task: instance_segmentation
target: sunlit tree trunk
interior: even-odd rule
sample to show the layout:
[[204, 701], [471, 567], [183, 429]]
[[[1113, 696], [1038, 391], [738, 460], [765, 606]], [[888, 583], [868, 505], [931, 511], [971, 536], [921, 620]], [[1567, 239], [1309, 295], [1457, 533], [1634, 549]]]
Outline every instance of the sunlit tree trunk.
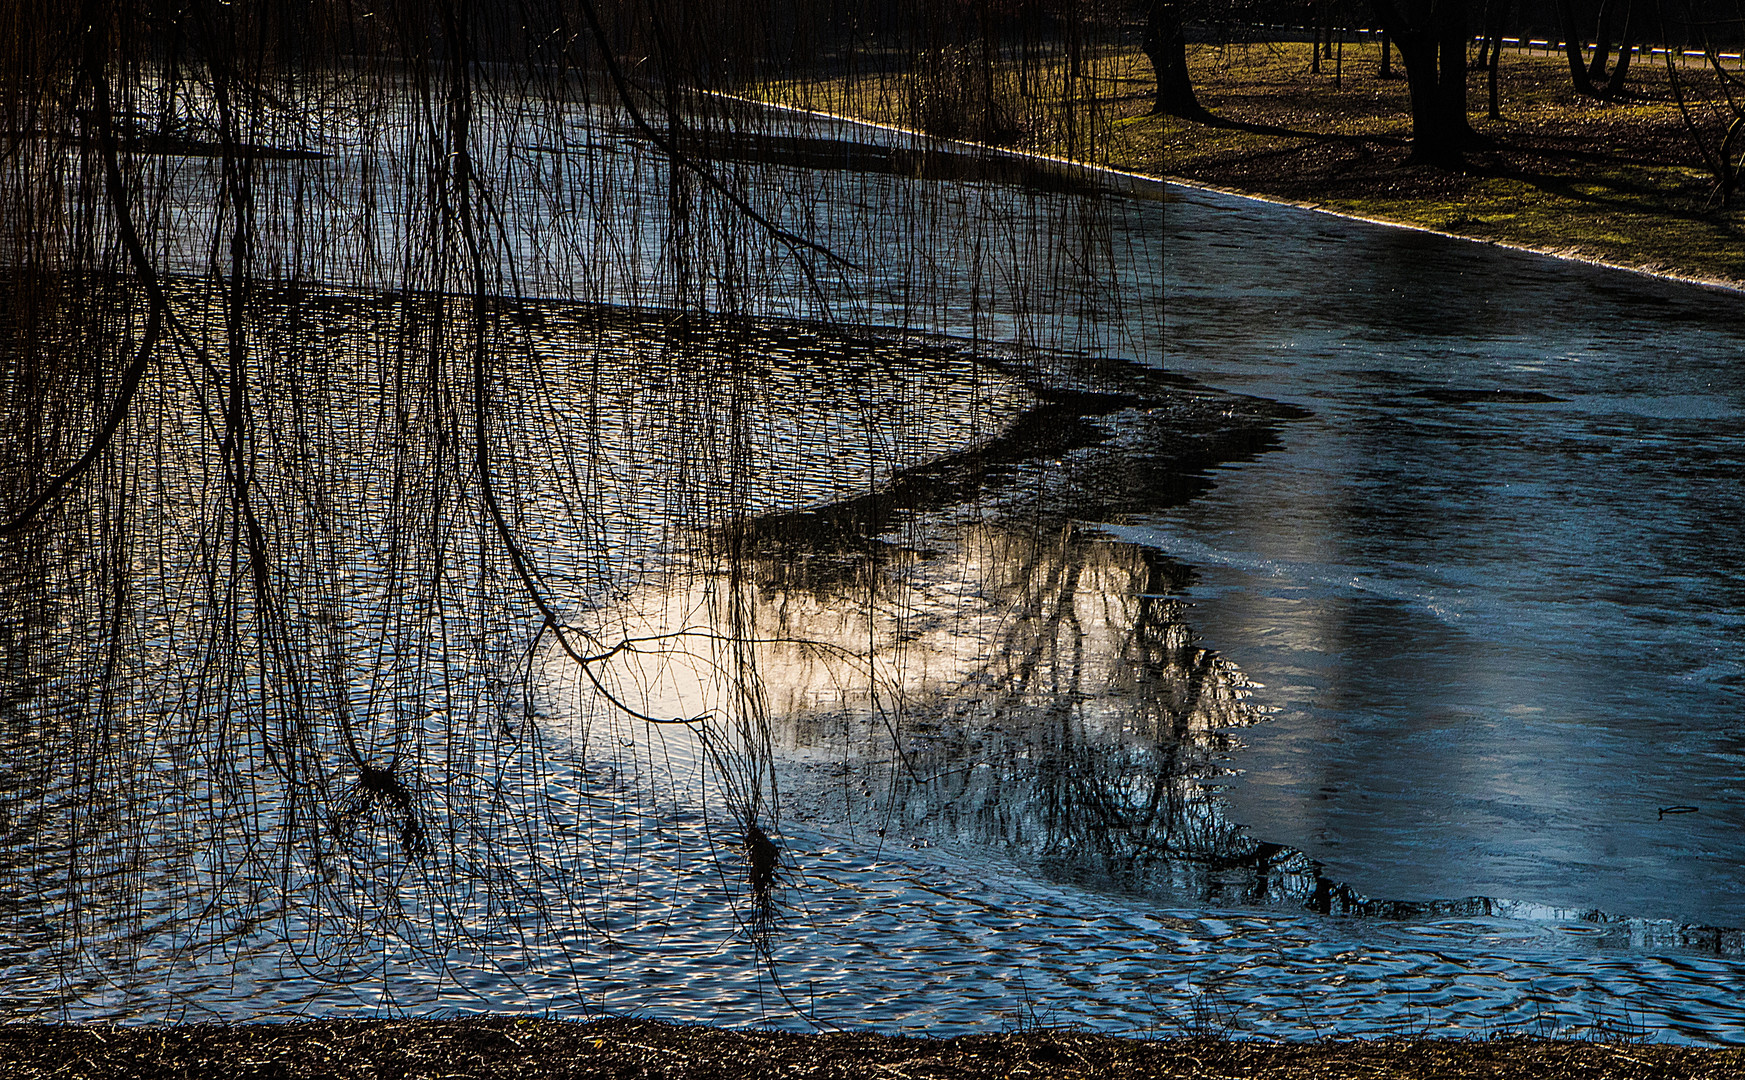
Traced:
[[[1623, 6], [1621, 27], [1617, 36], [1619, 50], [1616, 63], [1606, 80], [1602, 96], [1608, 99], [1618, 96], [1623, 90], [1630, 65], [1636, 39], [1639, 35], [1637, 24], [1633, 17], [1633, 4], [1628, 0], [1622, 0]], [[1615, 7], [1619, 0], [1612, 0], [1607, 9]]]
[[1487, 85], [1487, 117], [1492, 120], [1501, 119], [1499, 96], [1500, 55], [1502, 47], [1503, 20], [1499, 17], [1488, 37], [1490, 48], [1486, 63]]

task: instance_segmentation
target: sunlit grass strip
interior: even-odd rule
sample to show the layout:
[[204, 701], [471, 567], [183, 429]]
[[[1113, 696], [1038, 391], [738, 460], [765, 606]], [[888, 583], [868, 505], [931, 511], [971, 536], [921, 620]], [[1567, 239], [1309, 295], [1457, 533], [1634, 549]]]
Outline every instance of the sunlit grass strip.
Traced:
[[[1292, 166], [1316, 146], [1315, 138], [1205, 125], [1168, 117], [1162, 137], [1167, 175], [1258, 193], [1279, 194], [1332, 211], [1676, 276], [1725, 283], [1745, 282], [1745, 212], [1712, 204], [1712, 180], [1687, 160], [1667, 160], [1680, 145], [1678, 108], [1664, 95], [1664, 71], [1647, 64], [1632, 69], [1632, 83], [1644, 97], [1604, 104], [1573, 93], [1563, 57], [1504, 50], [1500, 68], [1502, 119], [1486, 118], [1484, 72], [1473, 71], [1470, 110], [1476, 130], [1506, 146], [1562, 134], [1586, 139], [1565, 155], [1543, 154], [1528, 167], [1499, 165], [1475, 153], [1472, 170], [1456, 182], [1425, 185], [1403, 175], [1395, 193], [1380, 175], [1365, 184], [1330, 175], [1305, 193], [1304, 173]], [[1403, 139], [1411, 132], [1404, 80], [1378, 80], [1379, 49], [1368, 42], [1347, 44], [1341, 88], [1335, 91], [1329, 74], [1309, 75], [1308, 44], [1282, 43], [1222, 49], [1202, 45], [1190, 56], [1202, 102], [1223, 118], [1331, 134]]]
[[[1330, 197], [1318, 204], [1324, 209], [1367, 219], [1399, 223], [1572, 258], [1684, 279], [1737, 287], [1745, 286], [1745, 251], [1740, 251], [1740, 214], [1698, 215], [1679, 206], [1675, 191], [1618, 197], [1612, 194], [1616, 189], [1601, 184], [1553, 186], [1513, 178], [1486, 178], [1454, 199], [1366, 197]], [[1652, 179], [1668, 186], [1695, 171], [1666, 168]], [[1633, 170], [1618, 169], [1616, 176], [1627, 179]]]
[[[1075, 78], [1064, 59], [1001, 63], [991, 76], [995, 112], [1013, 122], [1000, 144], [1027, 152], [1155, 176], [1163, 174], [1162, 137], [1165, 119], [1147, 114], [1155, 98], [1155, 78], [1146, 56], [1136, 49], [1110, 48], [1095, 50], [1083, 59]], [[938, 131], [923, 107], [928, 76], [912, 70], [777, 81], [746, 88], [745, 92], [766, 102], [861, 119], [946, 137], [971, 138], [983, 133], [972, 130]], [[976, 106], [986, 110], [985, 99]]]

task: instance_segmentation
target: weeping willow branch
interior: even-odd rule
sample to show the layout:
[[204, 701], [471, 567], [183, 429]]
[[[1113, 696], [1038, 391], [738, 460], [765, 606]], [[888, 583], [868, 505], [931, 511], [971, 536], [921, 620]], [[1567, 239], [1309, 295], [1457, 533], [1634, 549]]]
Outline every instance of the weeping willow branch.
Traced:
[[675, 163], [696, 175], [713, 190], [727, 199], [733, 206], [793, 252], [815, 292], [821, 293], [812, 265], [801, 253], [807, 251], [821, 255], [828, 261], [841, 268], [859, 270], [859, 266], [836, 254], [826, 246], [797, 235], [771, 221], [706, 167], [683, 150], [675, 141], [664, 136], [650, 124], [635, 102], [633, 92], [610, 43], [592, 0], [578, 0], [618, 96], [637, 128]]
[[[1, 46], [1, 268], [20, 284], [0, 315], [0, 389], [9, 488], [0, 544], [0, 631], [13, 680], [0, 680], [0, 761], [28, 760], [41, 774], [0, 782], [6, 849], [66, 910], [6, 922], [46, 936], [40, 954], [71, 965], [141, 955], [170, 938], [175, 965], [257, 945], [347, 989], [412, 953], [450, 979], [445, 942], [468, 941], [490, 956], [572, 947], [547, 930], [607, 926], [601, 867], [617, 855], [563, 801], [602, 782], [570, 734], [601, 717], [638, 737], [684, 728], [700, 744], [688, 790], [704, 841], [734, 827], [753, 895], [772, 893], [781, 810], [766, 645], [801, 645], [872, 705], [907, 776], [926, 773], [899, 735], [901, 700], [873, 651], [761, 632], [750, 530], [713, 554], [733, 572], [710, 626], [639, 636], [591, 619], [659, 575], [629, 564], [640, 552], [686, 564], [698, 529], [834, 500], [1011, 420], [1020, 391], [983, 410], [990, 369], [953, 344], [948, 391], [934, 388], [934, 346], [880, 330], [821, 330], [847, 296], [889, 325], [980, 338], [999, 306], [1023, 349], [1070, 272], [1075, 300], [1108, 290], [1081, 253], [1050, 262], [1060, 205], [982, 183], [954, 187], [796, 163], [777, 140], [738, 139], [766, 119], [686, 98], [721, 86], [718, 64], [758, 63], [754, 27], [722, 7], [623, 8], [627, 33], [654, 32], [664, 89], [639, 78], [610, 6], [469, 1], [291, 5], [85, 0], [69, 20], [47, 0], [23, 0], [19, 40]], [[706, 700], [668, 708], [640, 667], [658, 653], [704, 664]], [[732, 319], [700, 326], [687, 315], [698, 279], [713, 280]], [[748, 36], [696, 42], [690, 17], [715, 19]], [[567, 67], [574, 42], [600, 46], [581, 81]], [[609, 828], [647, 826], [634, 803]], [[823, 301], [818, 322], [792, 318], [811, 298]], [[900, 23], [874, 44], [909, 48]], [[84, 994], [70, 975], [53, 992]]]
[[100, 40], [94, 31], [89, 36], [84, 71], [93, 84], [98, 129], [97, 140], [103, 160], [106, 196], [116, 223], [117, 232], [149, 299], [150, 309], [141, 347], [123, 374], [121, 385], [100, 429], [85, 452], [72, 465], [52, 478], [27, 506], [0, 526], [0, 536], [18, 533], [28, 527], [44, 507], [91, 468], [107, 449], [126, 417], [148, 367], [170, 308], [134, 225], [118, 160], [117, 142]]

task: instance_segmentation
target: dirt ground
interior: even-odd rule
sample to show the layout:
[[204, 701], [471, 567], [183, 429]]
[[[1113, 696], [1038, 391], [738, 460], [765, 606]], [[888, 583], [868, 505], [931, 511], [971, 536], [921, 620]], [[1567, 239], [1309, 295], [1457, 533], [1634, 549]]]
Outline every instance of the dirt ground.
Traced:
[[548, 1077], [732, 1079], [787, 1076], [921, 1080], [925, 1078], [1271, 1078], [1289, 1080], [1391, 1077], [1647, 1080], [1654, 1078], [1733, 1078], [1745, 1076], [1745, 1050], [1701, 1050], [1640, 1043], [1591, 1043], [1512, 1038], [1482, 1041], [1396, 1039], [1282, 1044], [1191, 1038], [1156, 1040], [1107, 1036], [1068, 1030], [1036, 1030], [935, 1040], [848, 1033], [803, 1034], [729, 1030], [624, 1019], [581, 1023], [505, 1017], [452, 1020], [319, 1021], [231, 1026], [0, 1025], [0, 1077], [133, 1078], [325, 1077], [382, 1079], [511, 1077], [520, 1080]]

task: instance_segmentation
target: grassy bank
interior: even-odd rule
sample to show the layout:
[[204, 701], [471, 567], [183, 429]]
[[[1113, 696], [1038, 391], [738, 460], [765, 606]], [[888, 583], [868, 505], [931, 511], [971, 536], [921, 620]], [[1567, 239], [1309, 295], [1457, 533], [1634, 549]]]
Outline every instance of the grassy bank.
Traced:
[[959, 138], [1162, 176], [1166, 173], [1163, 149], [1165, 119], [1146, 115], [1155, 99], [1155, 79], [1148, 60], [1137, 50], [1103, 49], [1087, 57], [1074, 78], [1061, 61], [1002, 66], [985, 79], [972, 70], [879, 71], [858, 76], [779, 82], [747, 88], [747, 94], [777, 103], [909, 128], [948, 138]]
[[1139, 1040], [1053, 1029], [935, 1040], [860, 1034], [805, 1035], [619, 1020], [582, 1023], [488, 1017], [460, 1020], [318, 1021], [277, 1025], [143, 1027], [0, 1025], [0, 1074], [10, 1078], [182, 1077], [511, 1078], [526, 1080], [542, 1077], [757, 1078], [776, 1076], [899, 1078], [1257, 1078], [1295, 1080], [1391, 1077], [1456, 1079], [1503, 1077], [1524, 1080], [1730, 1078], [1745, 1075], [1745, 1051], [1528, 1039], [1331, 1041], [1309, 1044], [1235, 1042], [1213, 1038]]
[[[1724, 208], [1671, 91], [1665, 66], [1640, 62], [1631, 71], [1631, 99], [1604, 103], [1573, 92], [1563, 57], [1506, 51], [1499, 67], [1499, 120], [1486, 117], [1484, 74], [1472, 74], [1472, 124], [1488, 145], [1472, 153], [1462, 172], [1404, 166], [1409, 125], [1405, 81], [1379, 79], [1379, 51], [1371, 45], [1347, 45], [1339, 88], [1329, 74], [1311, 75], [1307, 44], [1270, 44], [1233, 48], [1198, 47], [1191, 58], [1204, 104], [1229, 127], [1162, 117], [1165, 172], [1184, 179], [1318, 205], [1330, 210], [1694, 278], [1745, 282], [1745, 197]], [[1681, 73], [1701, 86], [1701, 70]]]
[[[1201, 103], [1217, 118], [1214, 124], [1146, 114], [1155, 93], [1151, 68], [1137, 52], [1107, 52], [1070, 82], [1056, 66], [1003, 74], [945, 123], [974, 138], [979, 115], [1002, 116], [1001, 143], [1370, 218], [1699, 280], [1745, 284], [1745, 192], [1723, 207], [1659, 62], [1638, 62], [1631, 71], [1629, 99], [1606, 103], [1574, 93], [1562, 56], [1506, 50], [1499, 69], [1500, 119], [1487, 118], [1485, 74], [1471, 73], [1471, 123], [1486, 142], [1459, 172], [1405, 165], [1410, 128], [1406, 81], [1379, 77], [1380, 49], [1368, 41], [1346, 43], [1341, 62], [1323, 61], [1322, 74], [1311, 74], [1310, 45], [1291, 42], [1191, 47], [1190, 62]], [[762, 91], [772, 99], [908, 126], [925, 127], [941, 113], [922, 75], [886, 74], [873, 78], [776, 85]], [[1712, 79], [1698, 65], [1682, 71], [1687, 95], [1708, 93]], [[1726, 115], [1698, 111], [1706, 138], [1716, 143]]]

